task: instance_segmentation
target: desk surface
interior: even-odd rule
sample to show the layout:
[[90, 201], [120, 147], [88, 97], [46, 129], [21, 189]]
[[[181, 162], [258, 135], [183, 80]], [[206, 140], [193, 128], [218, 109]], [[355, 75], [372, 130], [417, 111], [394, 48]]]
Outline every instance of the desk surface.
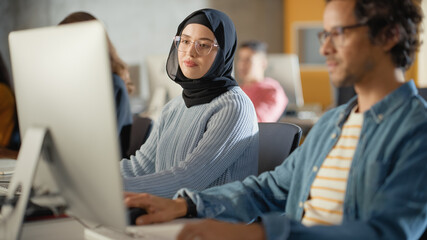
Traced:
[[28, 222], [23, 224], [21, 238], [23, 240], [54, 240], [58, 239], [67, 240], [84, 240], [84, 227], [77, 221], [72, 218], [65, 218], [61, 219], [57, 219], [47, 220]]
[[177, 236], [181, 230], [184, 225], [189, 222], [199, 221], [199, 219], [177, 219], [170, 222], [163, 223], [150, 225], [140, 226], [130, 226], [126, 228], [127, 234], [109, 229], [101, 227], [96, 229], [85, 229], [85, 240], [113, 240], [117, 239], [126, 240], [143, 239], [170, 240], [174, 240]]
[[281, 122], [286, 123], [290, 123], [294, 124], [298, 126], [302, 129], [302, 135], [305, 136], [307, 135], [310, 130], [314, 125], [318, 119], [319, 118], [304, 119], [296, 117], [283, 117], [278, 121]]
[[143, 226], [131, 226], [127, 229], [129, 233], [132, 233], [133, 237], [128, 235], [104, 228], [98, 228], [94, 230], [85, 229], [82, 224], [72, 218], [63, 218], [57, 219], [39, 221], [29, 222], [23, 224], [21, 239], [24, 240], [54, 240], [59, 239], [64, 240], [68, 240], [111, 239], [174, 239], [185, 223], [199, 220], [197, 219], [179, 219], [166, 223]]

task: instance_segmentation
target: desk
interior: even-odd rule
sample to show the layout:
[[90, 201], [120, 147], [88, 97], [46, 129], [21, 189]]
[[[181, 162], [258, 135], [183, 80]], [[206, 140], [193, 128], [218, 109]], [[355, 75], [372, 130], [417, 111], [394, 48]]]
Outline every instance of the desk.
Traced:
[[306, 137], [311, 128], [312, 128], [319, 118], [320, 117], [306, 118], [301, 118], [292, 116], [288, 117], [289, 116], [285, 116], [281, 118], [280, 117], [279, 122], [287, 123], [291, 123], [294, 124], [298, 126], [302, 129], [302, 135], [304, 139]]
[[281, 122], [286, 123], [290, 123], [294, 124], [298, 126], [302, 129], [302, 135], [305, 136], [307, 135], [309, 131], [314, 125], [317, 120], [311, 119], [302, 119], [295, 117], [283, 117], [278, 121]]
[[321, 116], [323, 113], [320, 105], [318, 104], [308, 104], [301, 107], [291, 111], [294, 114], [290, 115], [286, 115], [282, 116], [279, 120], [279, 122], [287, 123], [291, 123], [299, 126], [302, 130], [302, 138], [303, 140], [310, 130], [318, 120]]
[[85, 229], [79, 222], [72, 218], [63, 218], [59, 219], [46, 220], [29, 222], [23, 224], [21, 239], [24, 240], [54, 240], [58, 239], [65, 240], [82, 240], [101, 239], [105, 240], [110, 239], [138, 239], [138, 233], [144, 233], [144, 237], [140, 239], [175, 239], [177, 235], [185, 223], [194, 221], [198, 221], [198, 219], [179, 219], [166, 223], [143, 226], [131, 226], [127, 228], [128, 232], [134, 233], [135, 238], [122, 233], [116, 232], [106, 228], [89, 229]]
[[168, 222], [157, 224], [141, 226], [130, 226], [125, 229], [128, 234], [122, 233], [106, 228], [101, 227], [96, 229], [85, 229], [85, 240], [113, 240], [117, 239], [126, 240], [142, 239], [165, 240], [174, 240], [177, 236], [185, 224], [191, 222], [200, 221], [200, 219], [186, 219], [182, 218], [180, 219], [176, 219], [170, 222]]
[[77, 221], [72, 218], [63, 218], [61, 219], [43, 220], [23, 223], [21, 238], [23, 240], [55, 240], [59, 239], [64, 240], [84, 240], [84, 227]]

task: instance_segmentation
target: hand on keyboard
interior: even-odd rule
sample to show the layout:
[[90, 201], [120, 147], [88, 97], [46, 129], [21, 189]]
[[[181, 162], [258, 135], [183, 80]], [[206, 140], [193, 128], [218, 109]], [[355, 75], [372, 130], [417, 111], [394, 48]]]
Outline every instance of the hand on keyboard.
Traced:
[[130, 225], [136, 225], [136, 219], [140, 216], [141, 216], [148, 213], [143, 209], [141, 208], [137, 208], [131, 207], [132, 208], [128, 208], [127, 214], [128, 216], [128, 220]]

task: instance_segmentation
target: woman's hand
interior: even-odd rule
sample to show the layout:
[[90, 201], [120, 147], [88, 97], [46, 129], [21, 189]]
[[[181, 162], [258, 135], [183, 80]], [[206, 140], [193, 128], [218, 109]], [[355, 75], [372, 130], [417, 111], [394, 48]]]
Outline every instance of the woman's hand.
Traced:
[[144, 193], [125, 193], [125, 203], [127, 207], [133, 207], [142, 208], [146, 210], [148, 214], [140, 216], [136, 220], [136, 225], [145, 225], [154, 223], [158, 223], [170, 221], [177, 218], [185, 216], [187, 212], [187, 205], [185, 200], [180, 198], [174, 200], [160, 197]]
[[177, 240], [215, 240], [219, 239], [224, 240], [238, 240], [242, 239], [249, 240], [254, 239], [261, 240], [265, 239], [264, 234], [264, 230], [260, 224], [239, 224], [222, 222], [214, 220], [204, 220], [194, 223], [190, 223], [186, 224], [178, 235]]

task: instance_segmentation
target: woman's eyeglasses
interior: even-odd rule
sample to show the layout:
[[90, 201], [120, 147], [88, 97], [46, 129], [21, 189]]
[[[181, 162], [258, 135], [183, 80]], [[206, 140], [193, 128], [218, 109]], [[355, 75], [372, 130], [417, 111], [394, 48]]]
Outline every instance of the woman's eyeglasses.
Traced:
[[177, 50], [181, 52], [185, 52], [190, 50], [192, 46], [193, 43], [195, 48], [195, 49], [199, 56], [205, 56], [207, 55], [211, 52], [214, 47], [218, 47], [220, 46], [216, 43], [212, 41], [208, 40], [200, 40], [192, 41], [188, 38], [179, 36], [175, 36], [173, 40], [174, 41], [174, 45], [177, 49]]
[[326, 41], [328, 37], [331, 37], [331, 40], [334, 46], [342, 46], [344, 45], [345, 37], [344, 33], [346, 29], [351, 29], [360, 27], [368, 25], [365, 23], [358, 23], [360, 24], [356, 24], [347, 26], [341, 26], [332, 28], [331, 32], [325, 31], [319, 32], [318, 34], [318, 38], [321, 45], [323, 45]]

